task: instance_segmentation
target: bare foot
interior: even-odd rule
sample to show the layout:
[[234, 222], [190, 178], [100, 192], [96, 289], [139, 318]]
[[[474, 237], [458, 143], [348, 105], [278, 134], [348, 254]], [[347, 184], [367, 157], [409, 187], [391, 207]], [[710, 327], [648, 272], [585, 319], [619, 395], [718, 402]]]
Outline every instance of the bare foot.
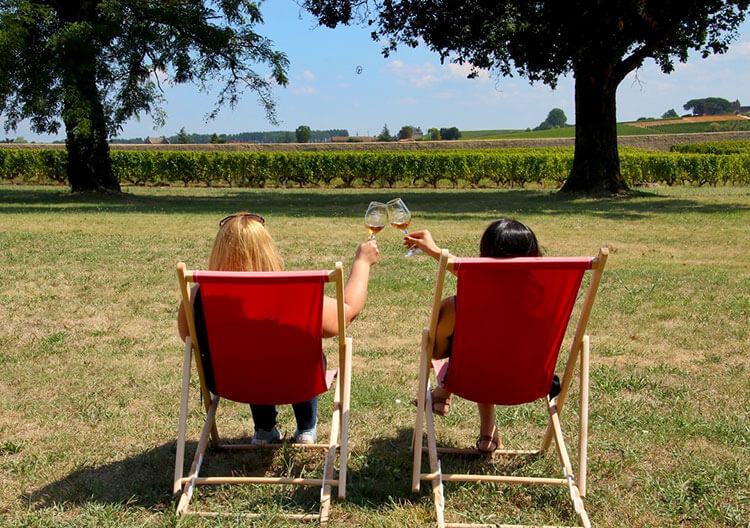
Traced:
[[447, 415], [450, 409], [450, 401], [451, 393], [439, 386], [432, 389], [431, 393], [433, 413], [444, 416]]

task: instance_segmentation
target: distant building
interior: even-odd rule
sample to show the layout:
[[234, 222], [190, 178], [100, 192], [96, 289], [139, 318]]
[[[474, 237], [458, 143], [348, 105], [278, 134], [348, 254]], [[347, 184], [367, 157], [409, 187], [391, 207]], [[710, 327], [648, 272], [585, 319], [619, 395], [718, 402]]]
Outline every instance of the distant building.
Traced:
[[169, 144], [169, 140], [164, 136], [160, 136], [158, 137], [147, 137], [145, 141], [146, 144], [158, 145], [165, 144]]
[[331, 142], [372, 142], [377, 141], [378, 137], [362, 136], [331, 136]]

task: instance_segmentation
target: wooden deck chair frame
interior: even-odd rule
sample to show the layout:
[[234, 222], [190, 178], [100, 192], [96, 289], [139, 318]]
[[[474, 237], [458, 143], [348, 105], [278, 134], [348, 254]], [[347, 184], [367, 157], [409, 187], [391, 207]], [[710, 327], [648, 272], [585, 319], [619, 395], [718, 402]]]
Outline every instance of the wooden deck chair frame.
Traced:
[[[430, 324], [422, 333], [417, 402], [417, 415], [412, 443], [413, 459], [412, 492], [419, 493], [421, 480], [431, 482], [438, 528], [463, 528], [496, 525], [445, 522], [445, 506], [442, 482], [484, 482], [539, 485], [555, 485], [568, 487], [573, 506], [585, 528], [592, 526], [582, 501], [586, 493], [588, 425], [589, 372], [590, 338], [585, 332], [608, 255], [607, 248], [601, 248], [597, 257], [592, 260], [592, 273], [587, 293], [584, 300], [561, 384], [560, 392], [554, 399], [546, 398], [549, 422], [539, 449], [531, 450], [498, 449], [494, 453], [507, 456], [518, 455], [540, 455], [544, 453], [554, 438], [558, 456], [562, 465], [563, 478], [547, 478], [504, 475], [444, 474], [438, 458], [439, 453], [454, 454], [479, 454], [476, 448], [458, 448], [438, 447], [436, 441], [429, 376], [432, 369], [432, 352], [446, 271], [454, 272], [454, 260], [444, 248], [440, 256]], [[559, 417], [566, 399], [577, 362], [580, 357], [580, 385], [578, 451], [579, 455], [577, 476], [573, 471], [561, 429]], [[430, 473], [421, 473], [422, 455], [427, 451]], [[423, 427], [426, 421], [427, 447], [423, 446]], [[504, 524], [500, 527], [520, 526]]]
[[[320, 510], [318, 514], [285, 514], [278, 517], [304, 521], [319, 521], [323, 527], [328, 523], [332, 487], [337, 487], [339, 499], [344, 499], [346, 495], [350, 396], [351, 386], [352, 338], [346, 337], [345, 318], [343, 266], [341, 262], [336, 262], [334, 270], [329, 271], [327, 282], [335, 282], [339, 334], [338, 345], [339, 363], [335, 384], [332, 421], [328, 443], [304, 444], [285, 444], [288, 447], [325, 451], [325, 458], [322, 478], [263, 477], [200, 477], [199, 473], [205, 454], [209, 439], [215, 449], [240, 450], [278, 448], [280, 444], [255, 445], [247, 444], [228, 444], [221, 441], [216, 424], [216, 412], [220, 397], [210, 393], [202, 367], [198, 343], [189, 337], [196, 335], [194, 313], [190, 296], [189, 282], [194, 282], [193, 270], [188, 270], [184, 263], [177, 263], [177, 273], [190, 332], [185, 342], [177, 444], [173, 488], [173, 494], [180, 494], [176, 511], [177, 515], [192, 515], [208, 517], [239, 516], [233, 513], [193, 511], [189, 508], [196, 486], [227, 484], [279, 484], [313, 486], [321, 486]], [[191, 467], [187, 476], [183, 475], [189, 385], [193, 358], [195, 360], [206, 417]], [[337, 452], [339, 456], [339, 467], [338, 476], [334, 477], [334, 465]], [[263, 517], [256, 513], [246, 513], [238, 515], [250, 519]]]

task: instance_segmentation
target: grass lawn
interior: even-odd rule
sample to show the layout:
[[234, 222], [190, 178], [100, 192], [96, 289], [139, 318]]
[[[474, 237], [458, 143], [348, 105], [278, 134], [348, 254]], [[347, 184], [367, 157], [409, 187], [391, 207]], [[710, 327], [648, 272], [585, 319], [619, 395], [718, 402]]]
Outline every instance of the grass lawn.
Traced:
[[[244, 520], [175, 520], [171, 492], [182, 352], [175, 321], [179, 295], [174, 266], [181, 259], [191, 267], [205, 267], [219, 218], [241, 209], [263, 214], [289, 269], [328, 268], [339, 258], [349, 267], [356, 245], [366, 238], [362, 218], [367, 202], [401, 196], [414, 212], [413, 229], [431, 228], [439, 244], [458, 255], [475, 256], [485, 224], [501, 215], [519, 218], [531, 226], [549, 255], [594, 255], [601, 245], [612, 251], [589, 327], [592, 338], [592, 382], [587, 509], [596, 527], [748, 526], [750, 411], [748, 315], [750, 311], [750, 188], [652, 188], [625, 199], [560, 199], [546, 190], [329, 190], [128, 188], [126, 197], [72, 197], [65, 188], [0, 186], [0, 510], [0, 527], [70, 527], [245, 526]], [[427, 322], [436, 263], [423, 256], [406, 260], [398, 232], [389, 228], [378, 235], [382, 259], [373, 272], [367, 306], [350, 330], [355, 348], [348, 501], [332, 503], [333, 526], [429, 526], [433, 519], [431, 493], [410, 494], [410, 446], [420, 330]], [[564, 488], [448, 484], [446, 494], [450, 521], [576, 524]], [[316, 511], [317, 490], [277, 488], [259, 495], [255, 489], [199, 489], [195, 507], [274, 512]], [[504, 443], [508, 448], [535, 445], [547, 418], [542, 403], [497, 410]], [[437, 419], [439, 442], [472, 446], [478, 433], [475, 404], [455, 399], [449, 416]], [[239, 467], [320, 475], [320, 467], [302, 456], [242, 454]], [[229, 404], [220, 409], [219, 428], [227, 437], [247, 437], [253, 429], [247, 407]], [[558, 471], [554, 451], [506, 469], [531, 475]], [[443, 469], [486, 471], [508, 463], [498, 456], [495, 460], [444, 459]], [[189, 458], [195, 448], [201, 416], [194, 389], [189, 422]], [[320, 432], [329, 430], [331, 394], [321, 397]], [[226, 455], [213, 455], [203, 467], [207, 476], [228, 466]], [[279, 419], [286, 434], [294, 432], [291, 408], [284, 408]], [[574, 412], [563, 413], [563, 430], [572, 430]], [[575, 435], [568, 438], [575, 466]], [[326, 344], [329, 358], [334, 358], [334, 342]], [[574, 393], [566, 410], [574, 410]]]

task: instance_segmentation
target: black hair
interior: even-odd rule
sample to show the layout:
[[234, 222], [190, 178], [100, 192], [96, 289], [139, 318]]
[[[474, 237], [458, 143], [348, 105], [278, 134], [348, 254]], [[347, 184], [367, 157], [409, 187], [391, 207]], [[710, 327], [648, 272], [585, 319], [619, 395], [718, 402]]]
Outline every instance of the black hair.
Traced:
[[538, 257], [542, 255], [540, 248], [535, 235], [530, 228], [521, 222], [513, 219], [502, 218], [491, 223], [486, 229], [481, 239], [480, 246], [480, 256], [498, 258], [525, 257]]

